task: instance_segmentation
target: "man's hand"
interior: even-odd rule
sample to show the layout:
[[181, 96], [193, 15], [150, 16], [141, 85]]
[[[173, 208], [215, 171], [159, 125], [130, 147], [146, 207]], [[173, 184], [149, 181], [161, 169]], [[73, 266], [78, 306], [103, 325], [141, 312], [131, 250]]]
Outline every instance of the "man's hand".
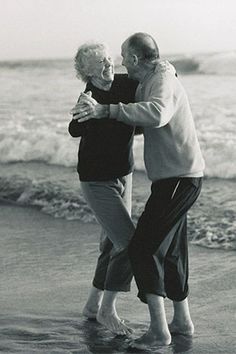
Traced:
[[93, 112], [93, 108], [97, 103], [97, 101], [92, 98], [92, 94], [90, 90], [89, 92], [80, 94], [79, 99], [77, 103], [70, 112], [73, 116], [73, 119], [77, 120]]
[[92, 92], [90, 91], [86, 92], [88, 93], [81, 92], [79, 99], [79, 103], [84, 104], [96, 105], [97, 103], [97, 101], [93, 98], [92, 97]]
[[105, 105], [102, 105], [98, 104], [96, 100], [91, 97], [91, 92], [86, 93], [88, 94], [82, 93], [81, 94], [78, 102], [75, 106], [71, 111], [70, 113], [73, 114], [73, 119], [78, 120], [79, 124], [93, 118], [98, 119], [104, 118], [108, 116], [109, 114], [109, 107]]

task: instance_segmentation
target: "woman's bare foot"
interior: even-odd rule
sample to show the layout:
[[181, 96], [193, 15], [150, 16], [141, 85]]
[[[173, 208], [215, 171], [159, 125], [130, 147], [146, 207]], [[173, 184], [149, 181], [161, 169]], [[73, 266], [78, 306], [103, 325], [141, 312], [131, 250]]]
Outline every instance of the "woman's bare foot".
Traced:
[[103, 291], [94, 287], [92, 287], [86, 304], [82, 312], [83, 316], [89, 319], [96, 319], [97, 313], [101, 305], [103, 295]]
[[90, 307], [86, 304], [84, 308], [82, 313], [84, 317], [88, 318], [86, 319], [91, 319], [96, 320], [97, 312], [98, 312], [98, 308], [99, 307], [95, 308]]
[[104, 326], [113, 333], [117, 335], [125, 335], [129, 336], [133, 331], [132, 329], [125, 324], [123, 320], [120, 319], [116, 312], [117, 311], [112, 310], [112, 311], [107, 309], [107, 310], [100, 308], [97, 314], [97, 321]]
[[178, 322], [173, 320], [168, 326], [171, 334], [176, 334], [189, 335], [193, 335], [194, 333], [194, 326], [192, 322], [193, 321], [183, 322]]
[[130, 343], [130, 347], [144, 350], [151, 346], [151, 347], [155, 346], [166, 346], [170, 344], [171, 342], [171, 337], [169, 333], [164, 333], [160, 334], [156, 333], [153, 329], [149, 328], [149, 329], [143, 336], [139, 338], [134, 340]]

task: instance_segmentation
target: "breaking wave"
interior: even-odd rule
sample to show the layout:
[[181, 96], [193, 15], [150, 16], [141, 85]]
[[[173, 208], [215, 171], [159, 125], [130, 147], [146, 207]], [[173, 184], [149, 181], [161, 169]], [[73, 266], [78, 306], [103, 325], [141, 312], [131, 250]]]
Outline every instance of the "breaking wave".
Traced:
[[[39, 131], [32, 135], [18, 132], [18, 134], [6, 137], [2, 137], [0, 141], [0, 163], [30, 162], [35, 161], [46, 163], [49, 165], [56, 165], [66, 167], [75, 167], [77, 164], [78, 139], [74, 140], [65, 135], [61, 135], [44, 131]], [[206, 164], [205, 176], [210, 177], [214, 177], [232, 179], [236, 179], [236, 166], [233, 162], [236, 158], [235, 137], [225, 140], [225, 138], [221, 141], [218, 135], [215, 136], [212, 131], [206, 136], [199, 133], [199, 136]], [[138, 171], [145, 171], [143, 159], [143, 139], [142, 136], [135, 138], [134, 146], [135, 166]]]
[[174, 57], [169, 59], [174, 66], [178, 72], [185, 74], [189, 73], [221, 75], [236, 75], [236, 51], [231, 51], [233, 52], [220, 53], [203, 55]]

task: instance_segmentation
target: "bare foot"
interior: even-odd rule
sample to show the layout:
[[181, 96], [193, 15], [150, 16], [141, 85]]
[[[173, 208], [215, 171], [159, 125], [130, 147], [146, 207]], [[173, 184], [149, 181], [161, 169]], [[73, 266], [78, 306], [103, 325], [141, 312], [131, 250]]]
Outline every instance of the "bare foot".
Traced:
[[100, 309], [98, 312], [97, 317], [97, 321], [108, 329], [113, 333], [117, 335], [129, 335], [134, 332], [133, 331], [133, 330], [124, 323], [124, 321], [119, 318], [116, 312], [113, 311], [113, 312], [104, 311]]
[[193, 335], [194, 333], [194, 326], [192, 322], [192, 321], [187, 322], [183, 323], [178, 323], [177, 321], [173, 321], [168, 325], [170, 332], [170, 333], [175, 334], [189, 335]]
[[134, 340], [130, 343], [130, 347], [133, 348], [140, 349], [144, 350], [151, 346], [166, 346], [170, 344], [171, 342], [171, 337], [169, 333], [164, 334], [162, 335], [158, 335], [150, 328], [143, 336], [139, 338]]
[[96, 320], [96, 316], [99, 309], [100, 308], [103, 296], [103, 291], [92, 286], [91, 290], [90, 288], [90, 293], [88, 297], [88, 299], [82, 313], [84, 317], [85, 317], [88, 319], [92, 319]]
[[84, 317], [86, 317], [88, 319], [96, 320], [97, 312], [98, 312], [98, 308], [99, 307], [95, 308], [90, 307], [86, 304], [84, 308], [82, 313]]

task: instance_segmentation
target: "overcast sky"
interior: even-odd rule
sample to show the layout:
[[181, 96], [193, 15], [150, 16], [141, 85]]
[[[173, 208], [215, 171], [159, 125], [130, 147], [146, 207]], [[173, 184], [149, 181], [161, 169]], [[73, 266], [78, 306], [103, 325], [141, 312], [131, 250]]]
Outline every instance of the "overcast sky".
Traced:
[[0, 60], [28, 58], [65, 58], [73, 56], [78, 46], [87, 40], [99, 40], [108, 44], [113, 55], [120, 54], [120, 45], [130, 34], [140, 31], [150, 33], [155, 37], [160, 48], [161, 54], [184, 53], [198, 53], [236, 50], [236, 0], [0, 0]]

